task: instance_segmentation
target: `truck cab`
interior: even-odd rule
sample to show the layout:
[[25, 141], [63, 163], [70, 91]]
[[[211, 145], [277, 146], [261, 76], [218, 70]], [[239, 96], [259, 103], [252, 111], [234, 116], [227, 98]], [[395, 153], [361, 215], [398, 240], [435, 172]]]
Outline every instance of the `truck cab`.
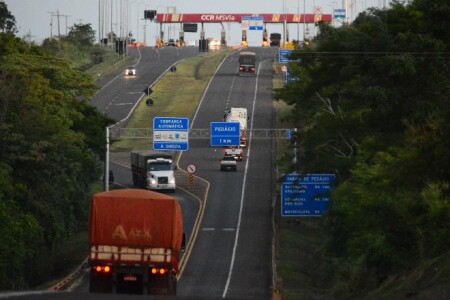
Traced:
[[174, 192], [176, 188], [175, 172], [176, 168], [173, 161], [173, 156], [170, 154], [143, 150], [145, 151], [131, 151], [131, 166], [133, 178], [133, 184], [134, 186], [150, 190], [167, 191]]
[[153, 158], [147, 160], [147, 168], [148, 172], [147, 177], [147, 189], [152, 190], [166, 190], [175, 191], [175, 185], [174, 168], [172, 164], [172, 159], [164, 158]]

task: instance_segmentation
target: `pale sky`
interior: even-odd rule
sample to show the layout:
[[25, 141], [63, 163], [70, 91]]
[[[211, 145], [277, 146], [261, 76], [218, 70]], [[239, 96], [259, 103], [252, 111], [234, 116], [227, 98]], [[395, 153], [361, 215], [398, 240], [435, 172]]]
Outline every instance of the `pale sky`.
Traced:
[[[277, 14], [288, 13], [294, 14], [303, 13], [312, 14], [317, 7], [325, 14], [333, 14], [333, 10], [339, 8], [345, 8], [345, 2], [348, 6], [347, 15], [350, 21], [356, 17], [359, 12], [369, 7], [381, 7], [388, 4], [389, 0], [0, 0], [6, 3], [8, 9], [16, 19], [16, 24], [19, 30], [18, 36], [23, 37], [28, 35], [39, 44], [46, 38], [58, 34], [58, 19], [57, 15], [59, 12], [59, 30], [62, 35], [66, 35], [66, 28], [79, 23], [85, 24], [90, 23], [98, 36], [99, 28], [99, 3], [107, 3], [113, 6], [112, 24], [115, 32], [120, 32], [120, 27], [131, 32], [140, 41], [146, 41], [149, 46], [154, 45], [156, 35], [159, 30], [159, 24], [147, 20], [144, 27], [143, 10], [155, 10], [159, 13], [166, 13], [169, 7], [174, 7], [177, 13], [247, 13], [251, 14], [264, 13], [273, 13]], [[224, 23], [228, 45], [239, 44], [241, 37], [241, 28], [239, 23]], [[302, 39], [304, 30], [303, 24], [288, 24], [288, 32], [290, 40]], [[221, 28], [220, 24], [205, 24], [205, 37], [220, 39]], [[164, 25], [165, 37], [178, 39], [179, 23], [178, 24]], [[248, 31], [248, 40], [250, 45], [257, 46], [261, 45], [262, 31]], [[267, 32], [283, 32], [283, 26], [279, 24], [267, 24]], [[194, 41], [199, 39], [199, 32], [195, 33], [185, 33], [185, 41]], [[308, 25], [313, 36], [316, 30], [313, 25]], [[121, 2], [127, 13], [120, 14]], [[334, 26], [340, 26], [340, 22], [335, 21]]]

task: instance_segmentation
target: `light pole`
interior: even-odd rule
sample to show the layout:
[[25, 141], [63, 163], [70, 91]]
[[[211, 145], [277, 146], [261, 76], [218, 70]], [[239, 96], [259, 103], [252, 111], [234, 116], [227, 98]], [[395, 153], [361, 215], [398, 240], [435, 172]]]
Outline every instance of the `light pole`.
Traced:
[[286, 16], [287, 18], [286, 11], [286, 0], [283, 0], [283, 13], [284, 17], [283, 28], [283, 44], [282, 48], [284, 49], [286, 46], [286, 41], [287, 27], [287, 23]]
[[146, 19], [144, 17], [143, 21], [144, 19], [144, 26], [143, 24], [144, 34], [144, 45], [147, 46], [146, 37], [146, 25], [147, 27], [146, 23]]
[[299, 28], [300, 26], [299, 27], [300, 17], [300, 10], [299, 6], [300, 4], [300, 0], [298, 0], [297, 3], [297, 44], [299, 44]]
[[[139, 19], [140, 6], [145, 3], [141, 2], [133, 1], [129, 4], [136, 4], [136, 42], [139, 42], [139, 31], [140, 23], [139, 25], [140, 17]], [[130, 15], [131, 13], [131, 8], [130, 10]], [[131, 18], [130, 19], [131, 21]]]
[[305, 41], [306, 33], [306, 0], [304, 0], [303, 13], [303, 41]]

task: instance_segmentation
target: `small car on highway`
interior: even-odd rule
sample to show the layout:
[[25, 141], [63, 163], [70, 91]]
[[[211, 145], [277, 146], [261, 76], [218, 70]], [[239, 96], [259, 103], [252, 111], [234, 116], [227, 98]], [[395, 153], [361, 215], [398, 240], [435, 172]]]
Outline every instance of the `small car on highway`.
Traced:
[[236, 158], [236, 160], [242, 161], [243, 159], [243, 149], [241, 148], [229, 148], [225, 149], [225, 156], [232, 156]]
[[136, 76], [136, 68], [133, 66], [129, 66], [125, 71], [125, 76]]
[[236, 171], [237, 169], [237, 162], [235, 157], [233, 156], [224, 156], [220, 161], [220, 171], [230, 170], [231, 171]]

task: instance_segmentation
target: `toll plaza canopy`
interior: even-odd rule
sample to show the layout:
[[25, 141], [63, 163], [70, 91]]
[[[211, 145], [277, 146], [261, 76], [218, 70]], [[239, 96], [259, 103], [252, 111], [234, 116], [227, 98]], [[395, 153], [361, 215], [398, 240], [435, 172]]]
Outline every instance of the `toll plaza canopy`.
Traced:
[[330, 22], [332, 21], [332, 14], [208, 14], [157, 14], [156, 16], [157, 22], [164, 23], [181, 23], [185, 22], [190, 23], [209, 23], [232, 22], [236, 22], [241, 23], [243, 17], [256, 17], [258, 16], [263, 18], [263, 23], [314, 23], [319, 21]]

